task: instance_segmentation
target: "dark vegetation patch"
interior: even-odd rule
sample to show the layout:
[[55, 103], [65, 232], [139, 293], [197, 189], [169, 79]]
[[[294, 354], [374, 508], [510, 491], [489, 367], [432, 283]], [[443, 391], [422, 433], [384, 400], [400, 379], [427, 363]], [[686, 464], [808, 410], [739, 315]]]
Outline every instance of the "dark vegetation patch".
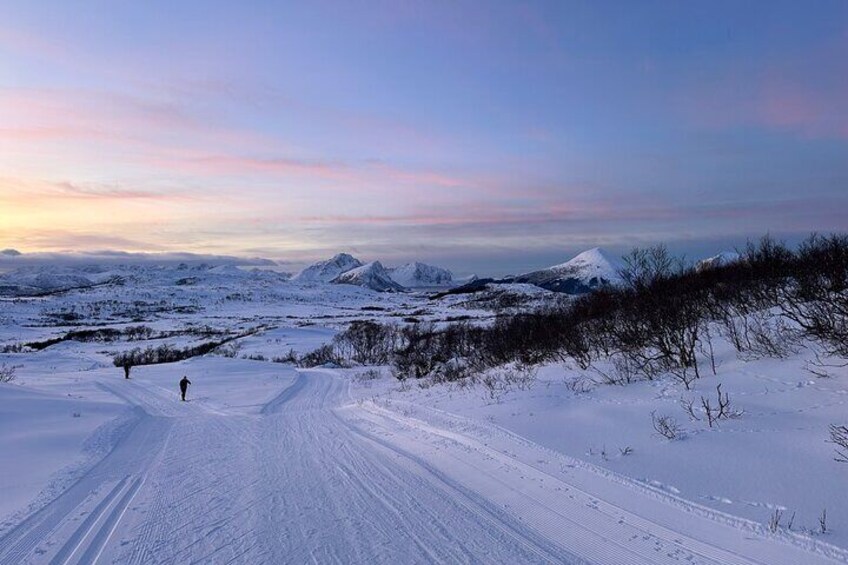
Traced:
[[[511, 364], [530, 366], [545, 362], [570, 361], [582, 368], [594, 368], [606, 383], [619, 384], [671, 375], [687, 388], [707, 370], [715, 372], [712, 343], [717, 333], [729, 340], [742, 357], [783, 357], [805, 344], [811, 344], [822, 357], [848, 359], [848, 235], [817, 236], [813, 235], [794, 251], [768, 237], [747, 246], [738, 262], [698, 269], [670, 255], [664, 246], [635, 250], [625, 258], [622, 287], [603, 287], [590, 294], [528, 312], [497, 316], [489, 326], [462, 321], [444, 325], [416, 321], [402, 326], [364, 322], [354, 323], [308, 361], [344, 364], [390, 364], [397, 379], [432, 377], [437, 380], [452, 381]], [[515, 306], [510, 298], [498, 307]], [[606, 361], [603, 373], [598, 368], [598, 361]], [[818, 367], [824, 376], [827, 368], [823, 362]]]

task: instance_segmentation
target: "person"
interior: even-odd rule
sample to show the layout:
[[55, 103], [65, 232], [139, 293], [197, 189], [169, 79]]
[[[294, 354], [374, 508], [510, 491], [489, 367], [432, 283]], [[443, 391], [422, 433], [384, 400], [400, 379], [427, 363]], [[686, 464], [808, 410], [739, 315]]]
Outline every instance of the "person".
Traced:
[[179, 383], [181, 394], [182, 401], [186, 401], [186, 394], [188, 386], [192, 383], [185, 375]]

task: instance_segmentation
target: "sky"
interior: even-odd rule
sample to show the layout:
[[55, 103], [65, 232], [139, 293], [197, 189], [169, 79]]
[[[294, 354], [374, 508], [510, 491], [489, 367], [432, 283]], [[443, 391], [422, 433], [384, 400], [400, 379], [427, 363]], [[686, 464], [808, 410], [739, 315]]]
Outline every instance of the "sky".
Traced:
[[783, 1], [637, 2], [363, 1], [325, 2], [174, 0], [163, 2], [0, 0], [0, 246], [29, 253], [66, 251], [179, 252], [265, 257], [296, 266], [343, 251], [389, 264], [421, 259], [463, 273], [506, 274], [559, 263], [585, 248], [602, 246], [613, 252], [663, 242], [676, 252], [702, 258], [768, 232], [791, 243], [811, 232], [848, 232], [848, 1]]

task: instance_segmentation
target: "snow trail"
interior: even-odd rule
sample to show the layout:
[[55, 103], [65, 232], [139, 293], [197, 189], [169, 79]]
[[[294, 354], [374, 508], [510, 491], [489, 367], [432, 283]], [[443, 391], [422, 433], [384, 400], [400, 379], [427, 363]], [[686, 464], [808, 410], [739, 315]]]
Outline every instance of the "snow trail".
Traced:
[[[351, 403], [347, 381], [332, 370], [287, 370], [288, 387], [250, 414], [204, 400], [180, 403], [176, 390], [167, 390], [143, 379], [102, 381], [99, 385], [132, 406], [134, 421], [114, 449], [69, 489], [0, 538], [0, 563], [350, 563], [447, 562], [648, 564], [653, 563], [829, 563], [828, 558], [785, 543], [735, 529], [600, 476], [577, 471], [556, 475], [509, 454], [528, 447], [506, 436], [483, 438], [460, 428], [403, 414], [368, 403]], [[623, 506], [622, 492], [634, 500]]]

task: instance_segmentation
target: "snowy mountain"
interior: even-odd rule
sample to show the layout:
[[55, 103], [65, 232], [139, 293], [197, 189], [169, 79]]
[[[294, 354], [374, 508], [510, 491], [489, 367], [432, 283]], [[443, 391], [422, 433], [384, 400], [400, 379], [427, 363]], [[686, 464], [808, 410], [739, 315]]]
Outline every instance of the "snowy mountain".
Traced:
[[330, 282], [341, 274], [356, 268], [363, 266], [362, 262], [354, 257], [346, 253], [340, 253], [328, 260], [318, 262], [304, 269], [291, 279], [300, 282]]
[[30, 268], [22, 268], [0, 275], [0, 296], [29, 296], [45, 294], [75, 288], [82, 288], [89, 287], [102, 281], [76, 270], [64, 269]]
[[618, 272], [621, 267], [620, 261], [600, 248], [593, 248], [579, 254], [567, 262], [529, 273], [509, 278], [511, 282], [532, 284], [548, 290], [570, 294], [582, 294], [603, 286], [618, 284], [621, 280]]
[[453, 278], [453, 283], [458, 286], [463, 285], [470, 284], [480, 279], [476, 274], [472, 274], [464, 277], [458, 278]]
[[342, 273], [330, 281], [335, 284], [344, 284], [360, 286], [381, 292], [394, 292], [406, 290], [399, 284], [392, 279], [388, 270], [378, 261], [376, 261], [357, 267]]
[[388, 270], [392, 280], [404, 287], [411, 288], [434, 287], [446, 287], [451, 285], [453, 281], [452, 273], [446, 269], [417, 262], [402, 265]]
[[722, 266], [739, 261], [741, 259], [741, 255], [734, 251], [724, 251], [716, 255], [700, 261], [696, 263], [696, 269], [699, 270], [713, 268]]

